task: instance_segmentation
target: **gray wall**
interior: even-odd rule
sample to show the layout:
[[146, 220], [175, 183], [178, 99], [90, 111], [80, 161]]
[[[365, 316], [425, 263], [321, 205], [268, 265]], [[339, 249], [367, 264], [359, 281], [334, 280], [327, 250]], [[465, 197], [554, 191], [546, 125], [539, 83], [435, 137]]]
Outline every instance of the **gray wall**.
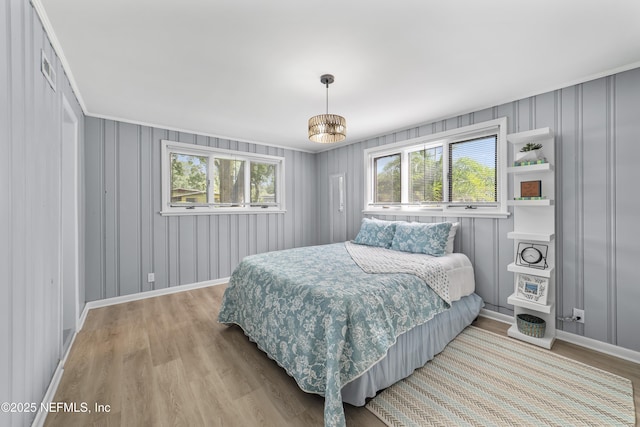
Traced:
[[[356, 236], [363, 213], [363, 149], [443, 131], [504, 116], [508, 117], [509, 133], [550, 126], [556, 134], [556, 175], [557, 287], [558, 315], [569, 315], [573, 307], [585, 307], [585, 325], [560, 324], [558, 328], [640, 352], [640, 335], [636, 329], [640, 322], [640, 285], [633, 271], [640, 251], [640, 228], [637, 221], [640, 204], [638, 194], [640, 147], [640, 68], [623, 73], [457, 117], [409, 129], [317, 154], [318, 184], [318, 200], [328, 200], [329, 174], [345, 172], [347, 176], [347, 217], [348, 239]], [[507, 304], [507, 298], [513, 291], [513, 274], [506, 271], [506, 265], [513, 260], [513, 241], [506, 239], [506, 233], [513, 229], [513, 219], [462, 219], [461, 235], [456, 240], [457, 249], [467, 254], [475, 265], [477, 290], [491, 310], [512, 315], [512, 306]], [[329, 220], [327, 207], [321, 203], [318, 207], [319, 243], [329, 242]], [[432, 222], [441, 218], [393, 217], [388, 218]]]
[[[32, 6], [25, 0], [7, 0], [0, 6], [0, 153], [0, 298], [0, 402], [41, 402], [61, 356], [60, 289], [60, 182], [62, 100], [63, 92], [80, 120], [80, 151], [83, 143], [83, 116], [59, 61]], [[57, 74], [57, 92], [53, 91], [40, 71], [41, 48], [45, 51]], [[24, 413], [0, 413], [0, 426], [29, 425], [36, 414]], [[80, 285], [80, 300], [84, 301], [84, 284]], [[80, 194], [80, 207], [84, 203]], [[81, 230], [83, 218], [80, 214]]]
[[[88, 301], [228, 277], [244, 256], [267, 251], [310, 245], [317, 241], [316, 218], [315, 156], [309, 153], [177, 132], [94, 118], [86, 118], [86, 190], [87, 212], [86, 249], [86, 297]], [[225, 214], [190, 216], [161, 216], [161, 170], [160, 155], [162, 139], [227, 149], [285, 157], [286, 203], [287, 212], [283, 214]], [[155, 284], [147, 283], [147, 273], [155, 272]]]

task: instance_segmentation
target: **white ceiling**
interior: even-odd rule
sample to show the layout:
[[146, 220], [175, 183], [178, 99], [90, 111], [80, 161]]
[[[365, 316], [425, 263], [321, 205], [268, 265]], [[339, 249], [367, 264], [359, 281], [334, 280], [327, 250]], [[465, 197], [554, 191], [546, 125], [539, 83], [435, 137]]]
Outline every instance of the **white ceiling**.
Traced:
[[640, 0], [416, 0], [390, 1], [350, 0], [315, 2], [299, 0], [34, 0], [61, 46], [63, 62], [70, 68], [71, 78], [87, 114], [232, 139], [317, 151], [328, 147], [307, 141], [307, 118], [325, 112], [325, 90], [319, 79], [323, 73], [334, 73], [336, 80], [329, 90], [329, 111], [347, 117], [349, 143], [408, 127], [481, 109], [640, 66]]

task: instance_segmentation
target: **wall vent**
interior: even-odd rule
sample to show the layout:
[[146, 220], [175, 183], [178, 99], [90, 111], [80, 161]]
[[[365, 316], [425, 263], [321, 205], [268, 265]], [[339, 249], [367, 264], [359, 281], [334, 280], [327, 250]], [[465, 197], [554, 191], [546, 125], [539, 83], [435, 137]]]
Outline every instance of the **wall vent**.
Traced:
[[41, 50], [41, 70], [53, 90], [56, 91], [56, 74], [53, 68], [44, 51], [45, 50]]

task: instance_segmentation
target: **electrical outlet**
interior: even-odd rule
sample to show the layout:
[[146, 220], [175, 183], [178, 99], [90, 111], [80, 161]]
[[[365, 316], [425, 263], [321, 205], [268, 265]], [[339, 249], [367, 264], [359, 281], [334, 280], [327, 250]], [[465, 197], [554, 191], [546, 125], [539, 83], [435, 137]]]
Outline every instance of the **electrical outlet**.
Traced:
[[155, 277], [154, 273], [148, 273], [148, 282], [151, 283], [155, 281]]
[[573, 308], [573, 316], [574, 318], [578, 318], [579, 316], [579, 320], [576, 320], [577, 323], [584, 323], [585, 319], [584, 309]]

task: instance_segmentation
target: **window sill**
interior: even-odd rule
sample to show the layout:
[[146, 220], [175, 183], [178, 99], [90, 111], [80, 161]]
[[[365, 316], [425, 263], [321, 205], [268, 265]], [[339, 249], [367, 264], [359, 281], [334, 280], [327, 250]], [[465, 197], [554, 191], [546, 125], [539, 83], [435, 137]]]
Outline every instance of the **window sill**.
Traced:
[[373, 209], [369, 208], [363, 210], [362, 213], [369, 215], [398, 216], [419, 216], [442, 217], [466, 217], [489, 218], [494, 218], [503, 219], [507, 218], [511, 215], [510, 212], [494, 211], [483, 211], [479, 209], [475, 209], [471, 210], [467, 209], [450, 209], [434, 208], [412, 209], [391, 208]]
[[264, 209], [260, 208], [258, 209], [227, 209], [207, 210], [186, 209], [182, 210], [160, 211], [160, 215], [165, 216], [193, 216], [204, 215], [245, 214], [283, 214], [287, 212], [286, 209]]

